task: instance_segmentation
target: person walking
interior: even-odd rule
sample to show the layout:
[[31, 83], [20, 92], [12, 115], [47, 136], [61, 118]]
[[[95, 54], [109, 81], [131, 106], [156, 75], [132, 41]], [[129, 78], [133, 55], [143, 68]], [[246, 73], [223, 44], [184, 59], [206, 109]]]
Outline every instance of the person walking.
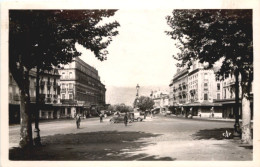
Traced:
[[103, 122], [103, 114], [101, 112], [99, 116], [100, 116], [100, 123]]
[[128, 118], [127, 113], [125, 113], [124, 119], [124, 123], [126, 127], [127, 126]]
[[214, 107], [212, 107], [211, 110], [211, 117], [214, 118]]
[[80, 127], [80, 123], [81, 119], [79, 114], [76, 114], [76, 125], [78, 130]]

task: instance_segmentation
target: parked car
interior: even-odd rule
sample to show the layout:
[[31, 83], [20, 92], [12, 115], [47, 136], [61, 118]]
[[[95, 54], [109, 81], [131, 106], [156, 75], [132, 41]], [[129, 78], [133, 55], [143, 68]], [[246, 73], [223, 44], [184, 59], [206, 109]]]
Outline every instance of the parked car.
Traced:
[[[132, 112], [128, 113], [128, 122], [130, 123], [136, 121], [140, 122], [143, 121], [144, 117], [143, 119], [143, 115], [142, 117], [139, 112]], [[117, 113], [117, 114], [113, 116], [110, 120], [110, 123], [119, 123], [124, 122], [124, 119], [125, 113]]]
[[136, 121], [140, 122], [143, 121], [144, 117], [145, 116], [140, 114], [142, 113], [138, 112], [133, 112], [131, 113], [132, 115], [132, 121]]
[[[123, 123], [124, 121], [124, 116], [126, 115], [122, 114], [117, 114], [119, 115], [115, 115], [110, 119], [110, 123]], [[131, 123], [132, 121], [129, 117], [128, 115], [128, 123]]]
[[166, 115], [169, 115], [173, 113], [169, 110], [167, 110], [166, 113]]

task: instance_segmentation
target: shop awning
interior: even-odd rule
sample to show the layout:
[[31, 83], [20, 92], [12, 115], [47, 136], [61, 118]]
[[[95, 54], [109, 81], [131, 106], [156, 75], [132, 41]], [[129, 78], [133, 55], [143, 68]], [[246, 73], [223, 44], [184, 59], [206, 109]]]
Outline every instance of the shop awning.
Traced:
[[190, 107], [195, 106], [210, 106], [208, 107], [215, 106], [222, 106], [222, 104], [218, 103], [213, 103], [208, 101], [204, 101], [200, 103], [199, 102], [193, 103], [188, 103], [183, 105], [185, 108], [185, 106], [189, 107], [190, 105]]

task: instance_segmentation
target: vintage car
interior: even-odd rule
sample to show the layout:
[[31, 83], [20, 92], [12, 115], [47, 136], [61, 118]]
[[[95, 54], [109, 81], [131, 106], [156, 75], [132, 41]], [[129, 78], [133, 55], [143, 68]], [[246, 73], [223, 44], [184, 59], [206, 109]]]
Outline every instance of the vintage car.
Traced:
[[[140, 122], [141, 121], [143, 120], [143, 116], [141, 116], [139, 112], [131, 112], [129, 113], [128, 114], [128, 122], [130, 123], [136, 121]], [[124, 119], [125, 113], [120, 113], [115, 115], [110, 119], [110, 123], [117, 123], [124, 122]]]
[[[114, 115], [110, 120], [110, 123], [123, 123], [124, 122], [124, 118], [125, 114], [116, 114], [118, 115]], [[131, 123], [132, 122], [131, 118], [130, 120], [128, 116], [128, 123]]]

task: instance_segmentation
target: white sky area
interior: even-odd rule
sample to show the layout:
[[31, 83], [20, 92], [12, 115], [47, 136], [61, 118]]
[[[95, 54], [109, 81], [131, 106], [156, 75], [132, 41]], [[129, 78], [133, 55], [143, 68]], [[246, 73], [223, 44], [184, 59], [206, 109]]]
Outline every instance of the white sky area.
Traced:
[[172, 56], [176, 50], [175, 47], [174, 42], [170, 37], [165, 34], [165, 30], [170, 30], [165, 18], [167, 15], [171, 15], [172, 9], [168, 10], [140, 10], [136, 9], [130, 10], [117, 10], [115, 15], [110, 19], [116, 20], [120, 23], [120, 27], [118, 29], [119, 33], [113, 40], [107, 49], [109, 53], [107, 56], [107, 60], [100, 62], [91, 51], [87, 50], [82, 46], [78, 45], [76, 47], [78, 51], [82, 52], [82, 56], [80, 58], [98, 70], [102, 82], [107, 86], [114, 86], [135, 87], [137, 83], [142, 86], [159, 85], [169, 85], [172, 78], [176, 70], [175, 62]]

